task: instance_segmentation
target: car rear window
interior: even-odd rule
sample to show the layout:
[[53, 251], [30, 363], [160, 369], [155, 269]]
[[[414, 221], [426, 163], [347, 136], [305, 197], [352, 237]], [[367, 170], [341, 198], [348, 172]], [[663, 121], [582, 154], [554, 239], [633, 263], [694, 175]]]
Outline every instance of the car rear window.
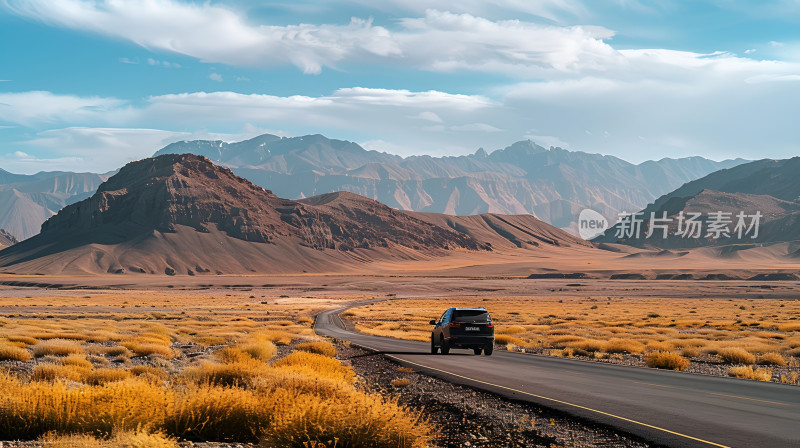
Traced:
[[455, 310], [454, 312], [453, 321], [462, 322], [475, 323], [479, 323], [486, 322], [490, 321], [490, 316], [486, 310]]

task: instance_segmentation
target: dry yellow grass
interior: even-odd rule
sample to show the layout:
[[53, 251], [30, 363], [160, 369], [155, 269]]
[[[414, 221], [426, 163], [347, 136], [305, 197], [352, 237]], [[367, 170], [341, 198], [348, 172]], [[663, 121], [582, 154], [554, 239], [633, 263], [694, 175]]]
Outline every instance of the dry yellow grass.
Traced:
[[121, 345], [133, 352], [133, 356], [151, 356], [156, 355], [168, 359], [174, 358], [174, 351], [167, 345], [153, 341], [149, 338], [142, 338], [137, 340], [123, 342]]
[[355, 375], [352, 369], [345, 367], [338, 361], [330, 357], [313, 353], [297, 351], [299, 352], [294, 352], [279, 360], [272, 364], [275, 367], [279, 367], [288, 372], [292, 372], [302, 374], [311, 374], [351, 384], [355, 381]]
[[767, 368], [757, 368], [755, 369], [751, 366], [736, 366], [728, 368], [728, 375], [738, 378], [749, 379], [761, 381], [770, 381], [772, 378], [772, 370]]
[[733, 364], [739, 364], [750, 365], [756, 363], [756, 357], [752, 354], [745, 350], [740, 348], [725, 348], [718, 351], [717, 355], [723, 362]]
[[554, 295], [535, 297], [498, 296], [467, 300], [461, 297], [391, 300], [351, 309], [346, 313], [354, 322], [357, 330], [365, 333], [411, 340], [428, 341], [431, 329], [428, 321], [439, 316], [449, 306], [464, 307], [483, 306], [490, 310], [495, 324], [496, 344], [559, 356], [585, 356], [603, 359], [614, 354], [645, 356], [648, 352], [675, 352], [687, 358], [698, 358], [706, 360], [725, 358], [725, 362], [754, 363], [767, 353], [776, 353], [786, 360], [800, 356], [800, 336], [796, 333], [800, 327], [800, 301], [777, 299], [749, 299], [634, 297], [562, 297]]
[[277, 348], [272, 342], [262, 337], [256, 337], [253, 341], [240, 345], [239, 349], [253, 358], [262, 361], [267, 361], [273, 358], [277, 353]]
[[780, 353], [770, 352], [771, 353], [766, 353], [758, 357], [757, 363], [761, 365], [786, 366], [788, 364], [784, 357], [779, 354]]
[[177, 448], [178, 444], [175, 439], [159, 433], [152, 434], [141, 431], [117, 431], [110, 439], [102, 439], [86, 434], [75, 434], [67, 435], [49, 434], [39, 440], [45, 448]]
[[19, 342], [23, 343], [27, 345], [35, 345], [38, 341], [37, 339], [27, 336], [21, 336], [9, 335], [8, 337], [7, 335], [7, 340], [11, 342]]
[[333, 345], [326, 341], [319, 341], [315, 342], [310, 342], [298, 344], [296, 345], [296, 349], [308, 352], [322, 355], [332, 357], [336, 357], [336, 349]]
[[147, 365], [137, 365], [139, 366], [134, 366], [129, 369], [132, 376], [140, 377], [146, 380], [157, 382], [161, 382], [167, 380], [170, 374], [163, 369], [158, 367]]
[[33, 356], [29, 351], [23, 348], [7, 343], [0, 341], [0, 361], [26, 361], [30, 360]]
[[84, 368], [72, 365], [54, 364], [46, 363], [44, 364], [38, 364], [34, 369], [32, 375], [32, 379], [36, 381], [52, 381], [63, 380], [75, 382], [81, 382], [85, 379], [91, 368]]
[[[279, 304], [277, 300], [254, 302], [245, 295], [206, 296], [196, 293], [167, 294], [147, 291], [68, 296], [69, 292], [55, 297], [32, 297], [16, 314], [4, 316], [0, 325], [0, 349], [7, 348], [20, 358], [38, 348], [38, 363], [31, 376], [0, 374], [0, 440], [33, 439], [51, 433], [43, 442], [54, 448], [72, 446], [173, 447], [175, 441], [153, 433], [194, 440], [249, 442], [278, 447], [303, 446], [304, 442], [316, 445], [337, 439], [340, 447], [427, 447], [431, 428], [415, 413], [388, 399], [355, 389], [355, 372], [332, 357], [336, 352], [328, 342], [314, 342], [302, 348], [319, 353], [298, 350], [276, 361], [276, 344], [290, 345], [299, 340], [316, 340], [307, 317], [335, 302], [328, 300], [295, 298]], [[200, 353], [185, 366], [175, 358], [179, 351]], [[13, 300], [0, 297], [0, 306], [16, 306]], [[116, 435], [100, 439], [79, 434]], [[202, 354], [208, 346], [211, 353]]]
[[665, 352], [653, 352], [645, 355], [645, 363], [650, 367], [656, 368], [681, 371], [686, 370], [690, 364], [689, 360], [675, 353]]
[[89, 372], [86, 376], [83, 382], [90, 385], [101, 385], [113, 382], [125, 380], [131, 376], [130, 371], [118, 368], [100, 368]]
[[60, 364], [67, 366], [74, 366], [79, 368], [88, 369], [93, 368], [93, 364], [87, 359], [85, 355], [74, 353], [76, 354], [71, 354], [60, 360]]
[[39, 357], [50, 355], [57, 356], [64, 356], [72, 354], [80, 354], [84, 353], [83, 347], [77, 342], [70, 340], [58, 338], [54, 338], [40, 342], [34, 346], [33, 351], [34, 356]]
[[405, 387], [411, 384], [411, 382], [409, 379], [399, 378], [391, 381], [390, 384], [395, 387]]

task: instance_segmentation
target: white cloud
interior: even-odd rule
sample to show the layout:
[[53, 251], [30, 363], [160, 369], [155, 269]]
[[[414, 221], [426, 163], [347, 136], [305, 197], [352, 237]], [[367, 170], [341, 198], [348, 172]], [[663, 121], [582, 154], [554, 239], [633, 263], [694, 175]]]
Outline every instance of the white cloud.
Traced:
[[[29, 172], [56, 168], [62, 170], [102, 172], [117, 168], [130, 161], [150, 156], [158, 149], [171, 142], [187, 138], [189, 133], [168, 131], [155, 129], [70, 127], [43, 131], [34, 138], [21, 144], [32, 149], [25, 151], [17, 151], [8, 158], [8, 166], [23, 172]], [[41, 157], [30, 155], [35, 152], [46, 152], [50, 157]]]
[[137, 65], [139, 64], [138, 59], [132, 59], [125, 57], [121, 57], [118, 59], [120, 63], [126, 64]]
[[482, 95], [474, 95], [452, 94], [434, 90], [418, 92], [405, 90], [382, 89], [355, 87], [338, 89], [334, 94], [327, 98], [339, 102], [354, 104], [368, 104], [386, 106], [404, 106], [413, 107], [446, 108], [457, 107], [463, 110], [474, 110], [492, 106], [492, 101]]
[[745, 79], [745, 82], [753, 84], [755, 83], [774, 82], [782, 82], [791, 81], [795, 82], [800, 81], [800, 74], [787, 74], [783, 75], [771, 74], [761, 75], [755, 76]]
[[160, 66], [168, 68], [181, 68], [180, 64], [164, 60], [157, 60], [152, 58], [148, 58], [147, 61], [148, 65], [155, 66]]
[[148, 49], [168, 51], [193, 57], [205, 62], [214, 62], [242, 66], [264, 66], [290, 64], [296, 65], [306, 73], [319, 73], [323, 66], [334, 67], [338, 61], [364, 57], [371, 55], [384, 56], [399, 55], [400, 51], [385, 28], [373, 25], [369, 20], [353, 19], [348, 25], [326, 25], [258, 26], [247, 23], [246, 17], [234, 10], [208, 3], [196, 4], [165, 0], [124, 1], [120, 0], [93, 1], [85, 0], [62, 0], [55, 2], [44, 0], [25, 1], [7, 0], [5, 6], [16, 14], [64, 27], [89, 31], [128, 40]]
[[126, 101], [105, 97], [82, 97], [71, 95], [58, 95], [44, 91], [31, 91], [27, 92], [0, 93], [0, 121], [14, 123], [29, 126], [39, 123], [74, 123], [84, 121], [93, 121], [105, 123], [114, 122], [125, 122], [135, 113], [128, 106]]
[[8, 171], [15, 173], [31, 174], [42, 171], [54, 171], [59, 170], [72, 169], [77, 172], [86, 172], [86, 169], [80, 168], [84, 164], [84, 160], [78, 157], [60, 157], [42, 158], [31, 155], [21, 151], [16, 151], [12, 153], [0, 155], [0, 164]]
[[448, 128], [453, 131], [466, 132], [498, 132], [502, 131], [502, 130], [494, 126], [484, 123], [470, 123], [470, 124], [451, 126]]
[[[573, 71], [600, 65], [606, 59], [616, 57], [613, 49], [602, 40], [613, 37], [613, 32], [604, 28], [591, 26], [556, 27], [515, 20], [494, 21], [466, 13], [462, 14], [426, 9], [423, 17], [398, 20], [399, 30], [391, 30], [373, 24], [372, 20], [353, 18], [349, 24], [296, 25], [280, 26], [250, 24], [243, 14], [220, 5], [183, 3], [172, 0], [144, 0], [135, 2], [118, 0], [63, 0], [56, 2], [41, 0], [6, 0], [6, 7], [16, 14], [64, 27], [94, 32], [131, 41], [145, 48], [187, 55], [202, 61], [240, 66], [261, 67], [289, 64], [297, 66], [305, 73], [319, 74], [323, 67], [335, 68], [340, 61], [412, 65], [423, 69], [446, 72], [463, 69], [504, 73], [516, 76], [535, 76], [542, 70]], [[580, 3], [572, 0], [552, 0], [541, 5], [520, 0], [501, 2], [516, 9], [530, 9], [540, 15], [550, 8], [576, 9]], [[454, 10], [481, 10], [473, 0], [471, 6]], [[452, 8], [453, 4], [440, 2], [436, 6]], [[409, 9], [420, 12], [418, 6]]]
[[354, 0], [373, 8], [403, 12], [422, 13], [429, 9], [446, 10], [458, 13], [464, 13], [485, 16], [496, 14], [503, 16], [507, 16], [511, 13], [517, 17], [521, 13], [536, 16], [556, 22], [560, 21], [565, 17], [585, 17], [588, 13], [580, 0], [495, 0], [491, 1], [479, 0], [463, 0], [456, 2], [445, 0], [384, 0], [380, 2], [365, 0]]
[[551, 147], [569, 148], [570, 146], [568, 143], [557, 137], [553, 136], [541, 135], [536, 135], [528, 134], [524, 136], [524, 139], [528, 139], [541, 146], [546, 148]]
[[436, 113], [429, 111], [424, 111], [414, 116], [410, 117], [410, 118], [438, 123], [442, 123], [444, 121]]
[[501, 73], [516, 77], [540, 76], [552, 71], [570, 73], [585, 70], [601, 69], [603, 65], [623, 58], [611, 47], [602, 40], [613, 37], [613, 32], [605, 28], [580, 26], [564, 27], [549, 26], [516, 20], [493, 21], [472, 15], [428, 10], [424, 17], [400, 20], [405, 29], [393, 35], [404, 50], [405, 58], [421, 68], [434, 71], [449, 72], [461, 70]]
[[218, 73], [214, 72], [214, 73], [209, 74], [209, 79], [210, 79], [217, 82], [222, 82], [223, 80], [223, 76]]
[[389, 142], [379, 139], [360, 142], [359, 144], [365, 149], [397, 155], [406, 156], [414, 155], [416, 153], [415, 149]]

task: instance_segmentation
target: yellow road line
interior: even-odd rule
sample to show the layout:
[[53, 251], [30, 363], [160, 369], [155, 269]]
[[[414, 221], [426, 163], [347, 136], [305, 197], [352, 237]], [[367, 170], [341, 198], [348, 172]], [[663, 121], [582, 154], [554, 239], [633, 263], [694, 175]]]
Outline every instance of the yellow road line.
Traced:
[[[731, 447], [663, 428], [595, 409], [580, 405], [567, 402], [560, 400], [547, 397], [492, 383], [475, 379], [465, 376], [406, 360], [390, 355], [384, 355], [386, 356], [405, 363], [414, 365], [478, 383], [518, 393], [564, 405], [585, 410], [624, 421], [652, 429], [710, 445], [721, 448], [731, 448]], [[357, 344], [365, 348], [379, 352], [379, 350], [361, 344]]]
[[719, 396], [734, 398], [745, 400], [760, 402], [764, 403], [773, 404], [784, 406], [789, 406], [789, 404], [771, 401], [757, 399], [733, 395], [718, 393], [706, 392], [709, 394]]

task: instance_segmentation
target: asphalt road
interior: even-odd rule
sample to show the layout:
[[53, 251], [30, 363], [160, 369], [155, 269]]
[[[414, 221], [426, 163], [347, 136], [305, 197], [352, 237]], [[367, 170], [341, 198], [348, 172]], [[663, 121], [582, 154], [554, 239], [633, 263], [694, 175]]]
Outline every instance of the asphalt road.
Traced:
[[315, 330], [322, 335], [350, 341], [354, 344], [378, 352], [414, 369], [458, 383], [559, 410], [578, 417], [614, 427], [652, 442], [671, 447], [748, 447], [760, 448], [800, 447], [800, 387], [769, 383], [642, 368], [618, 366], [591, 362], [516, 353], [498, 350], [490, 357], [473, 355], [471, 350], [453, 349], [450, 355], [431, 355], [429, 344], [360, 334], [345, 329], [338, 315], [346, 308], [322, 312], [317, 319]]

